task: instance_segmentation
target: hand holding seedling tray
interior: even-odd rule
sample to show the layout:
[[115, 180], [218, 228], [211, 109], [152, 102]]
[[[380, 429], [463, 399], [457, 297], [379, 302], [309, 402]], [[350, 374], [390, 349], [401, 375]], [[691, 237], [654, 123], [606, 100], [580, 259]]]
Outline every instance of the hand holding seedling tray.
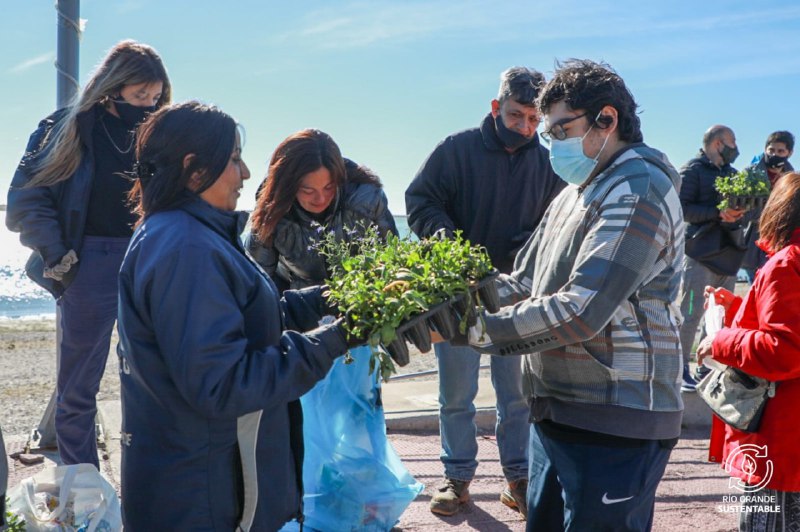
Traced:
[[728, 209], [744, 209], [761, 208], [766, 204], [770, 191], [769, 181], [764, 171], [754, 168], [742, 170], [730, 176], [718, 176], [715, 181], [715, 188], [724, 198], [716, 207], [721, 211]]
[[374, 228], [347, 230], [349, 242], [337, 241], [335, 234], [323, 232], [316, 250], [326, 258], [328, 269], [329, 303], [345, 316], [345, 330], [353, 337], [366, 339], [373, 350], [372, 370], [376, 361], [380, 364], [380, 376], [386, 380], [395, 370], [393, 360], [402, 366], [409, 362], [406, 340], [412, 342], [423, 352], [431, 349], [430, 326], [446, 339], [452, 338], [458, 328], [464, 333], [467, 326], [475, 323], [479, 315], [476, 306], [481, 305], [491, 312], [499, 308], [497, 293], [493, 283], [496, 273], [484, 248], [472, 245], [457, 232], [453, 238], [432, 238], [414, 241], [389, 234], [384, 242]]

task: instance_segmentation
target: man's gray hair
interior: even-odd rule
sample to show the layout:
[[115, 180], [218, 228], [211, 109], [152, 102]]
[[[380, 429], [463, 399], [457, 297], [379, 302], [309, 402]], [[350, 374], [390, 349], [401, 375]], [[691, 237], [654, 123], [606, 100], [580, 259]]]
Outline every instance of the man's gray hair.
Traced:
[[534, 105], [540, 89], [545, 84], [545, 77], [539, 72], [530, 68], [516, 66], [508, 69], [502, 73], [500, 77], [501, 81], [497, 99], [501, 104], [510, 98], [515, 101], [524, 105]]
[[708, 148], [710, 144], [727, 133], [733, 135], [733, 131], [730, 127], [722, 125], [715, 125], [711, 127], [704, 133], [702, 142], [704, 148]]

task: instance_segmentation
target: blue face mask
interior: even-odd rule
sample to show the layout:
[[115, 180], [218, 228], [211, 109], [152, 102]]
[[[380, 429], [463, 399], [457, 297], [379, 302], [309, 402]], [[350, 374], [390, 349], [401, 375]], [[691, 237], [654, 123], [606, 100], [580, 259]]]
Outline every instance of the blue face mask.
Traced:
[[594, 159], [587, 157], [583, 151], [583, 140], [595, 125], [592, 125], [583, 137], [575, 137], [562, 140], [552, 139], [550, 149], [550, 161], [554, 171], [564, 180], [571, 184], [580, 185], [584, 183], [598, 163], [599, 158], [608, 140], [607, 136], [600, 150]]

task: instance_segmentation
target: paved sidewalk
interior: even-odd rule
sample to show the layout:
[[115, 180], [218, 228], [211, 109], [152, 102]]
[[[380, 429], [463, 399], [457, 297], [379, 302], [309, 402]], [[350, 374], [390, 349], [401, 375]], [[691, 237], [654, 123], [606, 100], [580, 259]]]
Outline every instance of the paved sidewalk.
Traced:
[[[383, 389], [383, 399], [386, 415], [388, 436], [407, 468], [426, 488], [408, 508], [397, 525], [395, 531], [444, 530], [517, 531], [525, 530], [525, 523], [519, 515], [499, 502], [499, 493], [504, 483], [493, 432], [494, 416], [494, 393], [488, 376], [481, 376], [476, 402], [479, 431], [478, 445], [480, 465], [470, 490], [473, 498], [460, 513], [448, 518], [433, 515], [428, 508], [431, 494], [441, 480], [442, 468], [439, 461], [438, 410], [438, 380], [406, 380], [387, 383]], [[685, 397], [687, 405], [684, 433], [672, 456], [657, 496], [654, 530], [668, 532], [693, 531], [701, 532], [732, 531], [737, 529], [736, 515], [718, 512], [724, 496], [737, 494], [728, 487], [728, 477], [719, 466], [705, 462], [710, 415], [704, 404], [692, 393]], [[103, 401], [99, 406], [108, 444], [101, 461], [102, 471], [118, 488], [119, 484], [120, 443], [119, 438], [121, 415], [119, 401]], [[10, 486], [42, 469], [57, 462], [57, 453], [45, 453], [45, 464], [25, 467], [18, 462], [10, 461]], [[25, 436], [6, 436], [8, 452], [23, 449]]]

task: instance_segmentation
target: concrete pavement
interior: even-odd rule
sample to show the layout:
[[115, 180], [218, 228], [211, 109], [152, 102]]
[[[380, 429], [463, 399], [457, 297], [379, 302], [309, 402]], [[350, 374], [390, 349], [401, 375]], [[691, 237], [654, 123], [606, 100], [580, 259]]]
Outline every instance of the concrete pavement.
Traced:
[[[410, 379], [387, 383], [382, 389], [388, 436], [410, 473], [427, 487], [403, 514], [395, 530], [473, 530], [490, 531], [525, 530], [525, 524], [519, 515], [499, 502], [499, 493], [505, 482], [500, 465], [493, 433], [494, 421], [494, 392], [488, 375], [482, 375], [479, 382], [479, 392], [475, 402], [477, 411], [479, 468], [471, 486], [472, 499], [459, 514], [448, 518], [436, 516], [428, 510], [431, 494], [441, 480], [442, 468], [438, 458], [440, 452], [438, 430], [438, 381]], [[654, 527], [655, 531], [736, 531], [736, 515], [719, 511], [724, 496], [735, 495], [728, 486], [728, 477], [718, 465], [705, 462], [710, 414], [706, 406], [693, 394], [684, 395], [686, 406], [684, 433], [672, 456], [658, 493]], [[120, 401], [100, 401], [100, 417], [107, 440], [107, 447], [102, 453], [101, 470], [119, 488], [121, 451], [120, 440], [121, 414]], [[11, 485], [41, 469], [44, 465], [26, 466], [11, 461]], [[18, 450], [24, 443], [24, 438], [7, 438], [9, 451]], [[58, 463], [56, 453], [45, 453], [45, 465]]]

